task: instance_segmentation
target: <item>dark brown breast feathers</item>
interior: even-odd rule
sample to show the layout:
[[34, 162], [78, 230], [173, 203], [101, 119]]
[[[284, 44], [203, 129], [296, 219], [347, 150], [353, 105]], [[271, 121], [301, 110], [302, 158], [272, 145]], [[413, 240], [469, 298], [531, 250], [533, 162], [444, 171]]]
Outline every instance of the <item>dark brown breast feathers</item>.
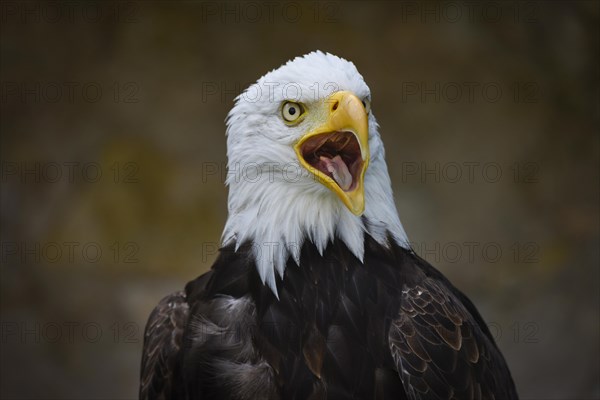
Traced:
[[[232, 247], [224, 248], [209, 274], [189, 283], [186, 288], [184, 320], [164, 327], [174, 333], [184, 324], [179, 346], [172, 345], [173, 338], [155, 326], [166, 318], [150, 318], [144, 359], [156, 359], [158, 353], [165, 362], [144, 363], [142, 374], [143, 388], [155, 387], [161, 390], [141, 390], [142, 398], [161, 398], [151, 395], [173, 387], [170, 398], [194, 399], [436, 399], [517, 398], [510, 374], [483, 321], [472, 304], [437, 271], [410, 251], [399, 247], [385, 248], [367, 237], [364, 264], [355, 258], [340, 240], [332, 243], [321, 256], [310, 242], [304, 245], [299, 266], [289, 260], [283, 280], [277, 278], [279, 300], [260, 280], [247, 243], [235, 253]], [[165, 348], [158, 351], [161, 342]]]

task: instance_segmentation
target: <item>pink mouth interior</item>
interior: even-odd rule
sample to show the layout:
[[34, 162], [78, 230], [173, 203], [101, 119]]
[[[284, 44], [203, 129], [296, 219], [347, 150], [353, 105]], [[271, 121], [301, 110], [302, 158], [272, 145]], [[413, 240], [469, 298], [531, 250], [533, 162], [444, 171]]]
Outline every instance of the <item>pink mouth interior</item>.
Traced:
[[361, 155], [359, 143], [354, 134], [350, 132], [332, 132], [312, 137], [303, 143], [301, 149], [302, 155], [306, 162], [334, 180], [342, 190], [346, 192], [354, 190], [358, 184], [359, 174], [363, 161]]

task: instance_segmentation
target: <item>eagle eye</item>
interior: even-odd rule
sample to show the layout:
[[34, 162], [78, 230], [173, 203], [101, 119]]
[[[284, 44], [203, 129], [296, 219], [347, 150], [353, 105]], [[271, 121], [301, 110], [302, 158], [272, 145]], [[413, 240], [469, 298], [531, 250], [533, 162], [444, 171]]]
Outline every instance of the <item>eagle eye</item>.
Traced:
[[289, 122], [293, 122], [297, 120], [303, 114], [304, 110], [301, 104], [299, 103], [288, 101], [283, 104], [282, 111], [282, 115], [285, 121]]

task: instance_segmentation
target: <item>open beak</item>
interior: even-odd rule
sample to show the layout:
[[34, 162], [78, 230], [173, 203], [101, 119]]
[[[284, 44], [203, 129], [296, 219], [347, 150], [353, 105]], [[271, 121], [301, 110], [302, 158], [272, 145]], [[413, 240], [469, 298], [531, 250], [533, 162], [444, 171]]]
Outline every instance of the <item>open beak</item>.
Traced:
[[304, 135], [294, 146], [298, 158], [301, 164], [323, 184], [335, 193], [353, 214], [360, 216], [364, 211], [365, 206], [364, 191], [364, 175], [369, 163], [368, 130], [368, 115], [360, 99], [350, 92], [346, 91], [341, 91], [333, 94], [325, 100], [326, 112], [326, 120], [322, 125]]

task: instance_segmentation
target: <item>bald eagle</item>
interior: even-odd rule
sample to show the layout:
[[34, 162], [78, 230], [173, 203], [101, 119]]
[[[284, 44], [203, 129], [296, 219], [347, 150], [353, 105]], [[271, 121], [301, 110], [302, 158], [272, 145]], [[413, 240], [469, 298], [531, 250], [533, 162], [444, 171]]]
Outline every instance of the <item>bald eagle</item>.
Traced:
[[370, 107], [371, 91], [353, 64], [337, 56], [316, 51], [294, 59], [265, 75], [238, 96], [227, 118], [228, 212], [220, 252], [211, 270], [186, 285], [185, 290], [166, 296], [151, 313], [145, 330], [140, 387], [141, 399], [518, 399], [515, 387], [506, 363], [482, 317], [469, 299], [411, 249], [396, 210], [378, 125]]

